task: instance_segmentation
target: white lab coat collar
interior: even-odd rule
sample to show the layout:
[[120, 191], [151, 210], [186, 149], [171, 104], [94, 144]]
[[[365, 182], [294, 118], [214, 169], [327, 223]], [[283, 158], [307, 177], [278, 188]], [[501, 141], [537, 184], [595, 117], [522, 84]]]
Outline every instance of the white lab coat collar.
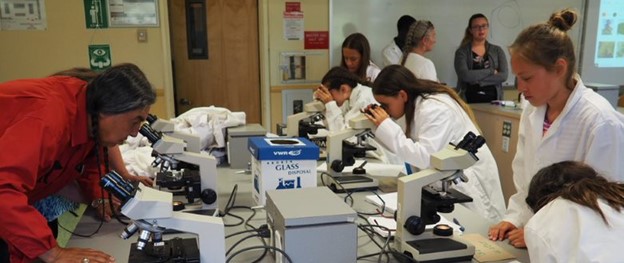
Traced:
[[[583, 89], [586, 89], [579, 75], [576, 73], [573, 77], [576, 82], [576, 84], [574, 88], [566, 102], [565, 106], [560, 114], [551, 125], [547, 132], [546, 136], [541, 137], [534, 137], [534, 139], [541, 140], [546, 140], [553, 136], [558, 132], [560, 124], [567, 116], [570, 111], [581, 98]], [[547, 104], [539, 107], [530, 107], [526, 110], [534, 110], [528, 114], [531, 122], [534, 129], [533, 134], [541, 134], [543, 127], [543, 122], [546, 114]]]

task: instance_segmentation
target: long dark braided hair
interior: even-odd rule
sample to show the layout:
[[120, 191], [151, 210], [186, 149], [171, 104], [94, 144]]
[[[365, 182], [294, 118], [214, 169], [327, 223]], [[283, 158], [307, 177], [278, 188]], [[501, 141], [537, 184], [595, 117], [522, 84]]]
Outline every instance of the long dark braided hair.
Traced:
[[95, 143], [94, 151], [98, 167], [99, 176], [102, 177], [100, 154], [103, 153], [105, 169], [104, 173], [109, 172], [110, 166], [108, 155], [108, 148], [101, 145], [99, 134], [99, 120], [100, 114], [112, 115], [124, 113], [144, 108], [153, 104], [156, 99], [156, 94], [143, 72], [134, 64], [126, 63], [114, 66], [100, 73], [84, 68], [75, 68], [63, 71], [53, 74], [55, 76], [70, 76], [83, 80], [87, 82], [86, 99], [86, 108], [91, 120], [91, 134]]

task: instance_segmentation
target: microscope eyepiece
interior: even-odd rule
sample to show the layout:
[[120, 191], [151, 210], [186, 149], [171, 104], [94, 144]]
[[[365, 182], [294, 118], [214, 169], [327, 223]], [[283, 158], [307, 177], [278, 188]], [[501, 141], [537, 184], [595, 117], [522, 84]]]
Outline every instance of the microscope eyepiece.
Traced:
[[154, 123], [154, 122], [158, 120], [158, 117], [157, 116], [152, 114], [148, 114], [146, 119], [147, 121], [150, 125]]
[[148, 123], [144, 123], [141, 127], [139, 131], [142, 135], [146, 137], [152, 144], [156, 143], [157, 141], [161, 139], [161, 135], [158, 132], [151, 128], [151, 127]]
[[464, 148], [473, 141], [476, 137], [476, 136], [473, 132], [469, 131], [460, 142], [456, 145], [455, 149], [466, 149]]
[[477, 150], [482, 146], [483, 146], [486, 142], [484, 137], [480, 135], [476, 135], [472, 132], [469, 131], [464, 137], [455, 147], [455, 149], [463, 149], [471, 153], [476, 154]]
[[126, 181], [115, 171], [111, 171], [101, 178], [100, 185], [106, 190], [118, 198], [124, 203], [128, 200], [134, 196], [135, 187], [130, 183]]

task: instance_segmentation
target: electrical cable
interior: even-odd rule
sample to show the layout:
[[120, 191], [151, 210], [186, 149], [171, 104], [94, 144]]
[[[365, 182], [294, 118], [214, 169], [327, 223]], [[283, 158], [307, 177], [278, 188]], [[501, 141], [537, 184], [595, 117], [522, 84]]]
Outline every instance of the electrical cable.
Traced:
[[254, 246], [250, 247], [244, 248], [233, 253], [226, 261], [226, 263], [230, 262], [234, 257], [244, 252], [257, 249], [263, 249], [268, 250], [266, 249], [277, 251], [279, 252], [286, 257], [287, 261], [291, 263], [293, 262], [292, 260], [285, 251], [281, 249], [274, 246]]
[[226, 256], [229, 255], [232, 250], [237, 246], [246, 240], [250, 238], [256, 237], [260, 237], [260, 234], [252, 234], [254, 235], [249, 235], [241, 239], [236, 242], [227, 250], [226, 255]]

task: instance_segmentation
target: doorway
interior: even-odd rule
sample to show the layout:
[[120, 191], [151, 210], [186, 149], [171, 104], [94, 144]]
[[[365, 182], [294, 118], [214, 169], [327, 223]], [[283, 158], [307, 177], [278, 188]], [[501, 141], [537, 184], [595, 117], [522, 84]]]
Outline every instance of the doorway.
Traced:
[[[261, 123], [260, 77], [259, 68], [258, 0], [168, 0], [174, 91], [175, 106], [176, 116], [194, 107], [202, 107], [213, 106], [226, 108], [234, 112], [239, 111], [246, 112], [246, 123]], [[195, 18], [190, 21], [200, 21], [198, 10], [205, 11], [205, 25], [194, 24], [193, 28], [207, 32], [206, 53], [206, 58], [189, 58], [187, 30], [187, 15], [189, 8], [193, 8]]]

